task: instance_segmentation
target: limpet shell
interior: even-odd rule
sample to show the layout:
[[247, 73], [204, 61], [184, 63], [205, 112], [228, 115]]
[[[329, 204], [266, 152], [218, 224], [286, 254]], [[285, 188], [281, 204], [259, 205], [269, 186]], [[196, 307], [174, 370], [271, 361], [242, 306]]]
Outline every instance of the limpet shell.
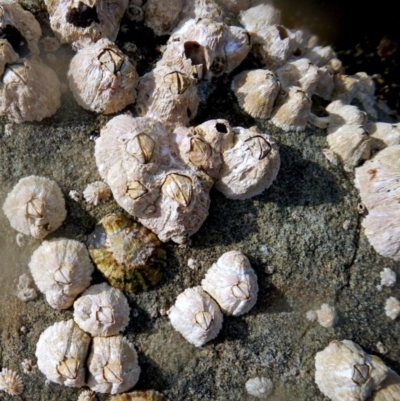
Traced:
[[88, 243], [89, 252], [95, 264], [112, 286], [128, 292], [136, 292], [140, 290], [146, 290], [160, 281], [162, 277], [162, 268], [166, 262], [166, 256], [165, 252], [161, 247], [161, 243], [153, 233], [138, 223], [132, 221], [123, 215], [117, 214], [109, 214], [102, 218], [89, 238]]
[[167, 399], [160, 393], [154, 390], [147, 390], [143, 391], [137, 391], [112, 396], [106, 401], [167, 401]]
[[55, 309], [65, 309], [71, 306], [78, 295], [86, 289], [90, 284], [91, 276], [94, 269], [89, 257], [89, 254], [84, 244], [74, 240], [61, 238], [48, 241], [44, 241], [32, 255], [29, 265], [30, 270], [36, 285], [41, 292], [45, 294], [47, 302]]

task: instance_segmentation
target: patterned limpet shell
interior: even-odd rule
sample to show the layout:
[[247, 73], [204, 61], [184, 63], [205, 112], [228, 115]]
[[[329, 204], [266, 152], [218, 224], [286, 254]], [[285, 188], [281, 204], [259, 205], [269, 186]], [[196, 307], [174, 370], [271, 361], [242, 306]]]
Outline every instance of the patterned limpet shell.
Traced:
[[160, 393], [154, 390], [147, 390], [143, 391], [137, 391], [112, 396], [106, 401], [167, 401], [167, 399]]
[[94, 231], [89, 237], [89, 252], [95, 264], [112, 286], [128, 292], [136, 292], [140, 290], [145, 290], [159, 282], [162, 276], [161, 268], [166, 264], [166, 256], [165, 252], [161, 247], [161, 243], [153, 233], [138, 223], [132, 221], [123, 215], [117, 214], [108, 214], [97, 225]]

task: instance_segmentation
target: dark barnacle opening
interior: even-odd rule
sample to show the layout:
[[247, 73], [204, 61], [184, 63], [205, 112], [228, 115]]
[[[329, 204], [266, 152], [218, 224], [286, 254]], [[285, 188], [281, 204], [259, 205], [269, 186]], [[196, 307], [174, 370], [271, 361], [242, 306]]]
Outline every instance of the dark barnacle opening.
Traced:
[[277, 27], [279, 34], [281, 40], [283, 40], [289, 37], [289, 36], [288, 32], [284, 26], [278, 25], [277, 26]]
[[66, 18], [67, 22], [77, 27], [82, 28], [86, 28], [90, 26], [94, 22], [100, 23], [95, 6], [92, 8], [81, 2], [79, 2], [78, 7], [73, 9], [67, 13]]
[[205, 54], [204, 47], [199, 44], [198, 42], [192, 41], [186, 41], [184, 44], [184, 49], [186, 58], [190, 59], [192, 61], [192, 65], [200, 65], [200, 63], [203, 67], [203, 74], [205, 75], [207, 71]]
[[8, 41], [11, 45], [14, 51], [22, 58], [28, 56], [30, 52], [28, 46], [27, 42], [18, 29], [12, 26], [7, 25], [6, 27], [0, 30], [0, 38]]

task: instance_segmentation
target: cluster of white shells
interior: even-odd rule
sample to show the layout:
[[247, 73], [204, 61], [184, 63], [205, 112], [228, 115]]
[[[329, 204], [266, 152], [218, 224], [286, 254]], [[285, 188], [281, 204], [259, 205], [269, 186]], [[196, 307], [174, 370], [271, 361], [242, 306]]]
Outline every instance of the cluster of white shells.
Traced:
[[223, 254], [212, 266], [207, 272], [200, 286], [186, 289], [183, 293], [179, 294], [175, 303], [168, 312], [169, 319], [173, 327], [189, 342], [200, 347], [217, 336], [222, 326], [223, 314], [238, 316], [248, 312], [255, 304], [257, 300], [258, 289], [257, 278], [247, 257], [239, 251], [230, 251]]
[[374, 401], [394, 401], [400, 399], [400, 377], [393, 371], [389, 369], [381, 359], [373, 355], [367, 354], [362, 348], [352, 341], [346, 340], [341, 341], [333, 341], [322, 351], [317, 353], [315, 359], [315, 364], [316, 370], [315, 377], [315, 381], [322, 393], [332, 401], [355, 400], [363, 401], [367, 400]]

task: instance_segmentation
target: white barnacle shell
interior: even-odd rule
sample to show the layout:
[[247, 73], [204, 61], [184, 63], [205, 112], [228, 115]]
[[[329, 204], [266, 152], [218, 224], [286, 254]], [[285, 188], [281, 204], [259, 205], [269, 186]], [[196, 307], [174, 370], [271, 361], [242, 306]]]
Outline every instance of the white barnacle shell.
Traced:
[[125, 329], [129, 321], [129, 314], [130, 310], [127, 300], [122, 291], [116, 288], [112, 287], [106, 283], [95, 285], [88, 288], [74, 303], [74, 320], [82, 330], [89, 333], [93, 336], [111, 336], [116, 335]]
[[119, 29], [120, 22], [125, 11], [128, 5], [128, 0], [44, 0], [50, 16], [50, 24], [52, 29], [62, 43], [72, 43], [77, 48], [81, 48], [102, 38], [107, 38], [112, 41], [116, 39]]
[[386, 147], [400, 144], [400, 124], [394, 124], [382, 122], [369, 122], [366, 126], [367, 131], [370, 135], [372, 143], [371, 145], [372, 149], [377, 150], [381, 150]]
[[334, 87], [334, 72], [332, 68], [328, 65], [318, 68], [318, 77], [317, 84], [314, 90], [314, 94], [319, 96], [326, 100], [331, 100]]
[[322, 326], [326, 328], [331, 328], [337, 323], [338, 319], [338, 317], [335, 308], [331, 306], [328, 304], [322, 304], [319, 309], [315, 311], [317, 316], [318, 323]]
[[50, 381], [73, 387], [82, 387], [85, 383], [85, 363], [91, 337], [82, 330], [71, 320], [58, 322], [49, 327], [42, 332], [36, 346], [36, 353], [38, 368]]
[[354, 125], [361, 126], [365, 127], [367, 120], [367, 114], [356, 106], [350, 105], [344, 103], [340, 99], [332, 102], [326, 107], [326, 111], [329, 112], [329, 124], [327, 130], [328, 134], [332, 134], [339, 128], [344, 125]]
[[20, 58], [26, 57], [30, 54], [39, 54], [38, 42], [42, 32], [39, 24], [32, 13], [23, 9], [17, 0], [0, 0], [0, 32], [1, 38], [7, 40], [12, 46], [14, 51], [18, 54]]
[[2, 76], [5, 68], [6, 68], [6, 65], [15, 63], [19, 60], [19, 56], [14, 50], [10, 43], [5, 39], [0, 39], [0, 76]]
[[383, 286], [392, 287], [395, 285], [396, 281], [396, 273], [392, 270], [389, 268], [384, 268], [380, 273], [381, 281], [381, 285]]
[[109, 186], [105, 183], [101, 181], [96, 181], [88, 185], [83, 192], [83, 196], [87, 202], [92, 204], [96, 206], [100, 203], [107, 200], [111, 197], [111, 191]]
[[239, 251], [230, 251], [223, 254], [208, 270], [205, 277], [201, 283], [203, 289], [213, 297], [225, 314], [237, 316], [248, 312], [256, 304], [258, 291], [257, 277], [254, 272], [247, 257]]
[[87, 363], [89, 374], [87, 384], [91, 389], [96, 392], [116, 394], [128, 390], [136, 384], [139, 378], [140, 372], [137, 355], [134, 345], [121, 335], [108, 337], [93, 337], [90, 352]]
[[370, 157], [370, 152], [371, 142], [368, 133], [362, 126], [352, 125], [346, 125], [341, 126], [332, 133], [327, 136], [327, 141], [331, 150], [337, 155], [343, 164], [345, 171], [353, 171], [354, 169], [361, 161], [366, 160]]
[[316, 372], [315, 375], [315, 381], [322, 393], [332, 401], [366, 401], [371, 394], [385, 379], [389, 370], [384, 363], [377, 357], [369, 355], [360, 347], [352, 341], [344, 340], [342, 341], [333, 341], [324, 350], [317, 353], [315, 359]]
[[396, 260], [400, 260], [399, 242], [400, 234], [400, 226], [398, 223], [400, 216], [400, 208], [398, 200], [399, 199], [400, 189], [398, 182], [400, 178], [399, 170], [400, 154], [400, 145], [393, 145], [382, 150], [356, 170], [355, 179], [355, 185], [359, 191], [363, 203], [369, 212], [362, 222], [364, 228], [364, 232], [371, 244], [378, 253], [384, 256]]
[[197, 91], [197, 85], [196, 70], [193, 68], [190, 60], [185, 60], [181, 57], [177, 57], [172, 59], [162, 60], [159, 66], [139, 79], [138, 94], [136, 105], [136, 110], [139, 116], [151, 118], [160, 122], [167, 128], [173, 129], [178, 126], [187, 126], [190, 120], [196, 116], [199, 102]]
[[44, 241], [32, 255], [29, 265], [31, 273], [36, 284], [39, 289], [46, 297], [47, 302], [55, 309], [65, 309], [71, 306], [78, 295], [86, 289], [89, 285], [94, 268], [90, 260], [89, 254], [84, 244], [74, 240], [61, 238], [48, 241]]
[[396, 401], [400, 399], [400, 377], [397, 373], [390, 369], [388, 369], [388, 374], [386, 378], [379, 388], [371, 397], [368, 401]]
[[20, 179], [8, 195], [3, 205], [3, 211], [9, 220], [12, 227], [16, 230], [26, 235], [31, 235], [36, 238], [42, 238], [59, 227], [66, 217], [65, 202], [61, 191], [56, 182], [47, 178], [33, 175]]
[[390, 297], [386, 300], [385, 305], [385, 313], [390, 319], [395, 320], [400, 314], [400, 301], [394, 297]]
[[267, 378], [263, 377], [256, 377], [248, 380], [245, 384], [246, 389], [247, 393], [257, 398], [262, 399], [267, 399], [271, 395], [273, 388], [273, 384], [271, 380]]
[[281, 91], [277, 98], [275, 106], [272, 112], [271, 122], [278, 127], [286, 131], [294, 131], [299, 132], [305, 129], [311, 109], [312, 104], [311, 100], [304, 90], [295, 86], [291, 86], [288, 91]]
[[240, 65], [247, 56], [251, 49], [251, 37], [249, 33], [241, 27], [233, 26], [227, 26], [225, 31], [224, 46], [224, 50], [226, 61], [225, 72], [228, 73], [232, 72], [236, 67]]
[[257, 70], [244, 71], [234, 77], [231, 86], [231, 88], [235, 95], [241, 108], [254, 118], [269, 118], [280, 89], [280, 85], [274, 73], [271, 71], [263, 69], [255, 69]]
[[3, 368], [0, 373], [0, 391], [3, 391], [10, 395], [19, 395], [23, 392], [24, 386], [21, 377], [15, 372], [7, 368]]
[[84, 390], [84, 391], [80, 393], [77, 401], [95, 401], [96, 399], [96, 395], [93, 391], [89, 390]]
[[174, 305], [169, 309], [168, 314], [172, 326], [188, 341], [198, 347], [200, 347], [217, 336], [222, 326], [223, 315], [217, 303], [199, 286], [198, 287], [188, 288], [182, 293], [178, 295]]
[[324, 65], [328, 64], [328, 62], [337, 57], [336, 54], [333, 49], [329, 46], [324, 46], [316, 45], [308, 49], [304, 56], [307, 58], [316, 65], [320, 67], [324, 66]]
[[136, 92], [135, 88], [138, 82], [138, 75], [134, 66], [129, 60], [129, 58], [120, 51], [116, 45], [107, 39], [102, 39], [80, 50], [72, 59], [69, 68], [68, 75], [69, 85], [74, 96], [79, 105], [86, 109], [100, 113], [109, 114], [118, 112], [128, 105], [134, 102], [136, 98]]
[[0, 80], [0, 115], [6, 116], [12, 121], [19, 123], [26, 121], [39, 121], [54, 114], [61, 105], [60, 99], [61, 95], [60, 83], [55, 72], [38, 60], [24, 60], [6, 66]]
[[256, 32], [263, 28], [267, 26], [277, 25], [281, 23], [281, 11], [273, 6], [272, 2], [259, 2], [259, 3], [249, 8], [243, 9], [239, 12], [238, 19], [242, 26], [250, 32]]
[[222, 158], [223, 162], [219, 177], [215, 185], [217, 189], [230, 199], [247, 199], [252, 197], [261, 193], [270, 186], [278, 174], [280, 163], [279, 149], [277, 144], [273, 138], [269, 135], [240, 127], [233, 128], [235, 135], [234, 141], [229, 146], [222, 150]]

